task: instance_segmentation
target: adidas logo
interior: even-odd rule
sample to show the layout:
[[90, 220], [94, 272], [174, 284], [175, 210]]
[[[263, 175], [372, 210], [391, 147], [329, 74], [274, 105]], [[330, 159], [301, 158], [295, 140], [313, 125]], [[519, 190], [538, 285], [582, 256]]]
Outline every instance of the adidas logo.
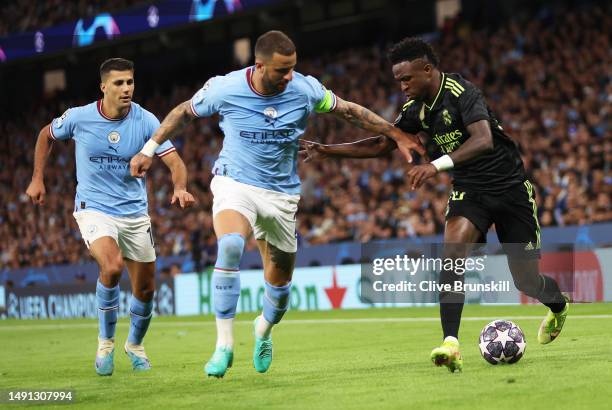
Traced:
[[524, 250], [534, 250], [534, 247], [532, 243], [530, 242], [525, 246]]

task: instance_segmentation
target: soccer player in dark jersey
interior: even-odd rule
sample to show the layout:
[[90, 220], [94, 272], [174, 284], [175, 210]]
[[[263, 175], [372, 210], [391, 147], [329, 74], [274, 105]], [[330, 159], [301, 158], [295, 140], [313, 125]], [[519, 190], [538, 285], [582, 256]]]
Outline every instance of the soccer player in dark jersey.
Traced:
[[[539, 274], [539, 260], [541, 243], [534, 188], [527, 178], [516, 144], [507, 136], [486, 103], [480, 89], [457, 74], [440, 72], [438, 58], [429, 43], [417, 38], [407, 38], [393, 46], [389, 53], [393, 74], [408, 99], [395, 123], [401, 130], [419, 136], [433, 161], [412, 167], [406, 175], [412, 189], [417, 189], [428, 179], [440, 172], [453, 170], [453, 189], [449, 197], [444, 235], [445, 257], [466, 258], [475, 244], [482, 241], [493, 223], [508, 256], [508, 262], [516, 287], [525, 294], [544, 303], [550, 310], [539, 329], [538, 339], [541, 344], [548, 344], [559, 335], [567, 315], [569, 300], [561, 293], [557, 283], [552, 278]], [[458, 334], [465, 294], [461, 292], [440, 292], [440, 311], [444, 340], [441, 346], [432, 350], [431, 359], [437, 366], [446, 365], [450, 371], [461, 370], [463, 363], [459, 349]], [[308, 152], [308, 159], [331, 157], [366, 158], [386, 155], [395, 148], [394, 142], [382, 135], [347, 144], [325, 145], [305, 141], [302, 145]], [[452, 285], [455, 280], [463, 280], [463, 276], [444, 270], [440, 273], [440, 282]]]

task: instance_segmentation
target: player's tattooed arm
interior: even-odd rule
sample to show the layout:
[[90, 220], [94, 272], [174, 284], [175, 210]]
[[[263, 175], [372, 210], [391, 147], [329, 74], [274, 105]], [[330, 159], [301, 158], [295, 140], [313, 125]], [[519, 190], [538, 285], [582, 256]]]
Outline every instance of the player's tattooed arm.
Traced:
[[175, 151], [162, 157], [162, 160], [169, 169], [171, 173], [174, 189], [173, 195], [171, 201], [172, 205], [176, 203], [182, 208], [187, 208], [193, 206], [195, 202], [195, 199], [192, 194], [187, 191], [187, 169], [179, 154]]
[[402, 153], [409, 162], [412, 162], [412, 155], [411, 151], [415, 151], [421, 154], [425, 154], [425, 149], [415, 135], [405, 133], [395, 126], [370, 110], [358, 104], [346, 101], [337, 96], [336, 108], [331, 112], [336, 116], [343, 119], [360, 128], [380, 134], [382, 134], [393, 139]]
[[395, 141], [390, 138], [383, 135], [363, 139], [349, 143], [337, 144], [321, 144], [316, 142], [305, 140], [299, 140], [302, 151], [306, 156], [303, 162], [310, 162], [332, 157], [335, 158], [371, 158], [384, 156], [398, 147]]
[[31, 199], [34, 204], [44, 204], [46, 192], [44, 184], [44, 171], [53, 143], [50, 132], [50, 124], [47, 124], [41, 129], [35, 146], [34, 157], [34, 168], [31, 182], [27, 188], [26, 193]]
[[481, 120], [470, 124], [466, 127], [470, 137], [456, 150], [449, 155], [455, 165], [465, 162], [477, 157], [482, 154], [492, 151], [494, 147], [492, 134], [489, 122], [488, 120]]
[[[152, 157], [156, 148], [168, 139], [172, 135], [181, 130], [188, 122], [192, 120], [195, 116], [190, 107], [190, 101], [185, 101], [174, 108], [164, 119], [152, 137], [145, 145], [142, 151], [134, 156], [130, 162], [130, 171], [132, 176], [139, 178], [144, 177], [147, 171], [152, 165]], [[145, 155], [145, 151], [150, 152]], [[154, 144], [151, 146], [148, 144]]]
[[169, 137], [178, 132], [190, 121], [195, 118], [195, 115], [191, 109], [190, 104], [190, 99], [178, 105], [166, 116], [153, 136], [152, 139], [156, 141], [160, 145], [168, 139]]

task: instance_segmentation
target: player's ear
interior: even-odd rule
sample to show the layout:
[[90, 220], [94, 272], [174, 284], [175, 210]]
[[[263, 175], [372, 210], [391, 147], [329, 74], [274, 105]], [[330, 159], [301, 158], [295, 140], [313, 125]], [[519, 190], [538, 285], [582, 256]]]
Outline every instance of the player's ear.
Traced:
[[102, 93], [104, 93], [106, 88], [106, 86], [104, 82], [101, 82], [100, 85], [100, 89]]

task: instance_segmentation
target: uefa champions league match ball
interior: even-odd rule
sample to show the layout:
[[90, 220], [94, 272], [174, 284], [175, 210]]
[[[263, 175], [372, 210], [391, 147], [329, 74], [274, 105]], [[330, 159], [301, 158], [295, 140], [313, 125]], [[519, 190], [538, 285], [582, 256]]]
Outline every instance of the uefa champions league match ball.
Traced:
[[491, 364], [496, 365], [500, 363], [505, 363], [510, 364], [518, 362], [524, 356], [526, 345], [525, 335], [518, 325], [511, 321], [507, 320], [495, 320], [486, 325], [481, 331], [479, 339], [479, 345], [480, 351], [484, 359]]

